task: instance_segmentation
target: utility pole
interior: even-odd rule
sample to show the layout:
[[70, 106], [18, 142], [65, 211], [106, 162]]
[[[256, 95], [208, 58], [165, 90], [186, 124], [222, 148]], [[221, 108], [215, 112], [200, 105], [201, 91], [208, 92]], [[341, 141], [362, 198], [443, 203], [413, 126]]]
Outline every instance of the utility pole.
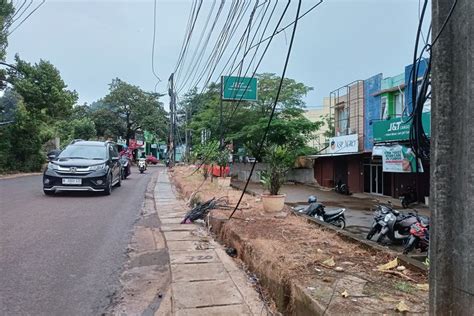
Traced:
[[223, 76], [221, 76], [220, 95], [220, 148], [223, 149], [224, 147], [224, 141], [223, 122], [223, 92], [224, 86], [223, 88], [224, 83]]
[[189, 131], [188, 126], [190, 118], [189, 115], [189, 106], [185, 106], [185, 145], [186, 143], [185, 154], [186, 159], [188, 162], [190, 155], [190, 142]]
[[[474, 148], [474, 78], [473, 74], [474, 58], [474, 0], [457, 0], [457, 4], [449, 21], [432, 49], [432, 102], [431, 117], [432, 123], [431, 134], [431, 182], [430, 205], [432, 212], [430, 239], [430, 315], [474, 315]], [[440, 32], [452, 6], [455, 1], [432, 0], [432, 11], [433, 39]]]
[[169, 78], [169, 89], [168, 93], [170, 97], [170, 124], [169, 133], [170, 131], [169, 138], [169, 150], [168, 154], [169, 164], [170, 166], [174, 166], [175, 160], [175, 148], [174, 139], [175, 131], [174, 133], [175, 125], [175, 104], [174, 81], [174, 73], [172, 73]]

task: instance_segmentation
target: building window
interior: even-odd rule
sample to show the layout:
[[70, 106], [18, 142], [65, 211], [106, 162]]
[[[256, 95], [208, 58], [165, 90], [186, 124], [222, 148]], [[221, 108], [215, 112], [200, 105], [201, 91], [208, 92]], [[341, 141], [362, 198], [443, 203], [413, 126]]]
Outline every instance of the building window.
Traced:
[[349, 119], [349, 109], [348, 107], [344, 107], [337, 110], [337, 121], [338, 125], [336, 129], [337, 134], [336, 136], [348, 135]]
[[388, 101], [386, 96], [382, 96], [381, 99], [381, 119], [383, 120], [388, 119]]
[[394, 95], [395, 114], [396, 117], [401, 117], [404, 109], [403, 95], [401, 93], [397, 93], [395, 94]]

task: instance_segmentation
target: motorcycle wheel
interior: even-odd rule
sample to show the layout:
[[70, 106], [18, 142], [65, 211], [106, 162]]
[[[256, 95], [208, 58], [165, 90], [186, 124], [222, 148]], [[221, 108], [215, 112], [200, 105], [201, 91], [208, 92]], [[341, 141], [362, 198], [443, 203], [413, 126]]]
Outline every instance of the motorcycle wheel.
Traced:
[[381, 243], [383, 240], [385, 236], [385, 234], [380, 233], [376, 240], [377, 243]]
[[344, 219], [342, 218], [340, 218], [335, 221], [331, 223], [337, 227], [342, 230], [345, 229], [346, 224]]
[[140, 169], [140, 173], [143, 174], [144, 170], [142, 169]]
[[413, 250], [416, 246], [417, 237], [411, 236], [410, 237], [406, 243], [403, 250], [403, 254], [407, 254]]
[[371, 240], [374, 235], [379, 231], [379, 225], [376, 225], [372, 227], [368, 233], [366, 239]]
[[402, 207], [406, 209], [406, 207], [407, 209], [409, 205], [408, 204], [404, 198], [402, 201]]

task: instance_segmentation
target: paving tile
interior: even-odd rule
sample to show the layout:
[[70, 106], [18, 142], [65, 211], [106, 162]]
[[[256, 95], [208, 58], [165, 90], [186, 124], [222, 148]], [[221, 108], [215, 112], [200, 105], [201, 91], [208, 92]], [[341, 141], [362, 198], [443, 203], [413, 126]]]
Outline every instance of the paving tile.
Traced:
[[222, 315], [229, 316], [252, 315], [246, 306], [241, 304], [235, 305], [217, 306], [202, 308], [183, 309], [176, 311], [175, 315], [178, 316], [220, 316]]
[[161, 226], [161, 230], [164, 232], [171, 231], [191, 231], [196, 230], [199, 226], [192, 224], [165, 224]]
[[172, 283], [174, 302], [177, 310], [186, 308], [205, 307], [210, 307], [216, 305], [221, 305], [242, 304], [243, 302], [241, 295], [231, 280], [220, 280], [216, 281], [184, 282]]
[[172, 218], [164, 218], [160, 219], [160, 222], [163, 224], [179, 224], [184, 219], [181, 217], [176, 217]]
[[186, 214], [185, 212], [171, 212], [169, 213], [158, 211], [158, 215], [160, 219], [163, 218], [179, 218], [183, 219]]
[[193, 281], [214, 280], [222, 280], [229, 279], [229, 276], [224, 267], [221, 263], [217, 262], [212, 263], [192, 264], [175, 264], [171, 265], [171, 270], [173, 278], [173, 282]]
[[220, 262], [214, 250], [200, 250], [198, 251], [194, 251], [172, 252], [169, 253], [170, 259], [170, 264], [186, 264], [201, 263], [216, 262]]
[[167, 231], [169, 232], [164, 232], [165, 238], [167, 241], [178, 240], [201, 240], [208, 239], [208, 237], [206, 236], [200, 236], [196, 234], [193, 234], [194, 231]]

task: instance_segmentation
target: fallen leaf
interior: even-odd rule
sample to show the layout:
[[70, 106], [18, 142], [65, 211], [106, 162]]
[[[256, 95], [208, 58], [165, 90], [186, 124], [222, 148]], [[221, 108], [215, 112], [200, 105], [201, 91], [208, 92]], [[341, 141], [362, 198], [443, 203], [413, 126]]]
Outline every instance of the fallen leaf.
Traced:
[[377, 268], [380, 270], [389, 270], [394, 268], [397, 267], [398, 263], [398, 258], [396, 258], [393, 260], [388, 262], [388, 263], [381, 265], [380, 264]]
[[416, 284], [416, 287], [421, 290], [425, 291], [429, 291], [429, 284], [425, 283], [427, 284]]
[[341, 294], [342, 297], [347, 298], [349, 295], [350, 294], [346, 291], [348, 290], [344, 290]]
[[401, 265], [402, 266], [398, 266], [396, 269], [399, 271], [403, 271], [407, 268], [405, 266]]
[[402, 301], [401, 300], [397, 306], [396, 305], [396, 310], [400, 312], [408, 312], [409, 310], [408, 306], [407, 306], [403, 300]]
[[331, 267], [335, 266], [335, 262], [333, 257], [332, 257], [328, 259], [326, 259], [326, 260], [321, 263], [326, 266]]
[[397, 300], [397, 299], [387, 296], [382, 296], [380, 297], [383, 301], [388, 302], [396, 302]]

